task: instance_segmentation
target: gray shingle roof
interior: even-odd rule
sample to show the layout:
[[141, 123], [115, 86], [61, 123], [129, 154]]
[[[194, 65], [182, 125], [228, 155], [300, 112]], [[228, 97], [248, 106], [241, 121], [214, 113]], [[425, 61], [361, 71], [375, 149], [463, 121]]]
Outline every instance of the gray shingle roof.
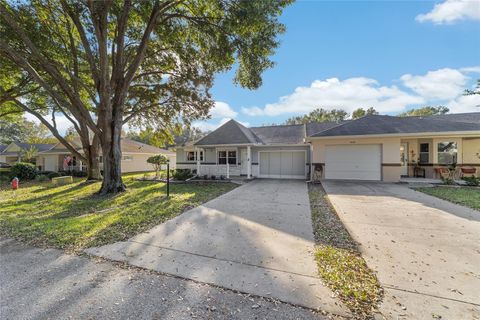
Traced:
[[211, 145], [234, 144], [253, 144], [260, 143], [259, 139], [255, 135], [252, 131], [241, 124], [234, 120], [230, 120], [212, 132], [195, 143], [195, 145], [199, 146], [204, 145]]
[[329, 122], [331, 121], [325, 122], [317, 122], [307, 123], [306, 126], [306, 132], [307, 136], [311, 136], [315, 134], [332, 128], [347, 122], [350, 120], [346, 120], [348, 121], [334, 122]]
[[401, 117], [378, 115], [369, 115], [343, 124], [313, 135], [312, 137], [346, 136], [355, 135], [391, 134], [406, 133], [438, 132], [461, 131], [480, 131], [480, 122], [463, 122], [447, 120], [441, 118], [429, 117]]
[[[428, 116], [427, 118], [439, 120], [453, 121], [458, 122], [479, 123], [480, 123], [480, 112], [473, 112], [469, 113], [465, 113], [449, 114], [440, 115]], [[424, 117], [418, 117], [417, 115], [417, 118], [426, 118]]]
[[34, 147], [39, 152], [46, 151], [54, 147], [57, 144], [31, 144], [27, 143], [15, 142], [20, 148], [24, 149], [28, 149], [32, 147]]
[[283, 125], [273, 126], [255, 127], [249, 128], [259, 139], [262, 144], [299, 144], [304, 142], [305, 134], [305, 126], [300, 124], [301, 125]]
[[176, 153], [174, 152], [169, 150], [158, 148], [154, 146], [146, 144], [140, 142], [125, 138], [121, 138], [121, 145], [122, 153], [135, 153], [158, 154], [162, 154], [173, 155]]
[[0, 153], [4, 151], [7, 147], [7, 145], [0, 145]]

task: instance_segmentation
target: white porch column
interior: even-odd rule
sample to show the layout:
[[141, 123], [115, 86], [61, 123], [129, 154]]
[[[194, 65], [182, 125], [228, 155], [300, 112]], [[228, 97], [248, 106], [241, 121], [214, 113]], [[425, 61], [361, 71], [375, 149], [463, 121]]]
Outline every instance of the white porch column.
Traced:
[[195, 154], [197, 170], [197, 175], [200, 175], [200, 153], [198, 148], [195, 148]]
[[79, 160], [79, 171], [83, 171], [83, 165], [81, 160]]
[[251, 177], [251, 146], [247, 146], [247, 178], [250, 179]]

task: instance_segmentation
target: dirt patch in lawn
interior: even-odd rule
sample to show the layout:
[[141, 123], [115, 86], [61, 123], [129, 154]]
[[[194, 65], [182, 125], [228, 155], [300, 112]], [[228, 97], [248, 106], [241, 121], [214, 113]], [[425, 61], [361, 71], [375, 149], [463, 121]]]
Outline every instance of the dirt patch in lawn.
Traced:
[[372, 318], [383, 295], [383, 291], [374, 272], [367, 266], [358, 249], [357, 243], [353, 240], [331, 205], [323, 188], [320, 184], [309, 184], [309, 193], [312, 216], [312, 221], [316, 245], [315, 258], [317, 262], [320, 275], [325, 282], [338, 296], [352, 312], [356, 319], [368, 319]]

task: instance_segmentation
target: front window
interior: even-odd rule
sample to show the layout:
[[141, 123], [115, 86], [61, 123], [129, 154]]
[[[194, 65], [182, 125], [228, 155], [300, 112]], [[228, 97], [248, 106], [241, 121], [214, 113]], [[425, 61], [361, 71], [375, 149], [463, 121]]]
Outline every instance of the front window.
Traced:
[[419, 163], [423, 164], [428, 163], [429, 163], [429, 144], [427, 143], [422, 143], [420, 144]]
[[[196, 152], [194, 151], [188, 151], [186, 154], [187, 161], [196, 161]], [[203, 151], [199, 151], [200, 161], [203, 161]]]
[[455, 142], [439, 142], [437, 146], [438, 158], [438, 163], [441, 164], [452, 164], [457, 162], [457, 143]]
[[237, 163], [237, 152], [235, 151], [219, 151], [218, 154], [218, 164], [227, 164], [236, 165]]

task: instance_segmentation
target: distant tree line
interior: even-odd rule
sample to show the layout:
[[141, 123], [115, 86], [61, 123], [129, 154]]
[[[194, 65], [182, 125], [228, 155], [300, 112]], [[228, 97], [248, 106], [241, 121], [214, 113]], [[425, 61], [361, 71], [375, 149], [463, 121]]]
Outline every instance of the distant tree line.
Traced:
[[[365, 108], [360, 107], [353, 111], [351, 115], [348, 112], [341, 108], [328, 110], [323, 108], [318, 108], [305, 115], [291, 117], [283, 123], [287, 125], [298, 124], [303, 124], [313, 122], [340, 122], [349, 119], [357, 119], [367, 115], [375, 115], [379, 114], [373, 107]], [[449, 109], [444, 106], [425, 106], [424, 108], [412, 109], [396, 115], [400, 117], [413, 116], [424, 116], [444, 114], [448, 113]]]

